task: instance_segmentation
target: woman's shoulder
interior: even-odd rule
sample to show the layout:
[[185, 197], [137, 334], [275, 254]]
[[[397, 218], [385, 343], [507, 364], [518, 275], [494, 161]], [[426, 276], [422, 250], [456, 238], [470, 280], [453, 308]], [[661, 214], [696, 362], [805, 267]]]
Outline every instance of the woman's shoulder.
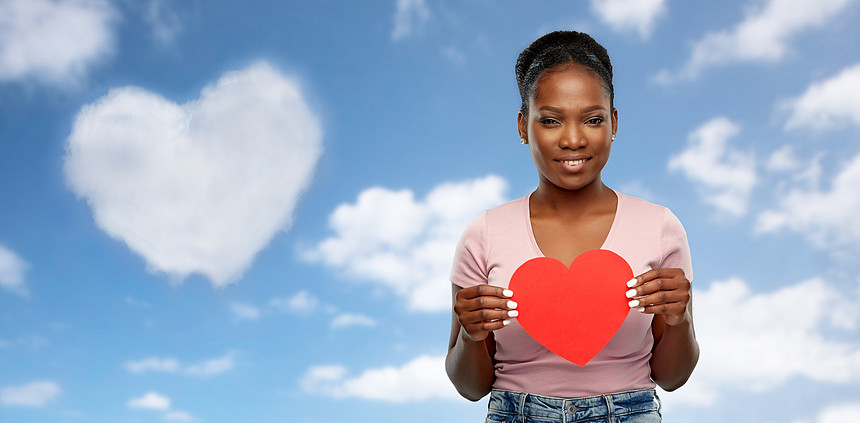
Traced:
[[618, 211], [625, 220], [634, 220], [642, 224], [649, 224], [663, 226], [669, 225], [671, 226], [680, 225], [679, 221], [672, 211], [668, 207], [637, 197], [621, 193], [616, 191], [620, 204]]

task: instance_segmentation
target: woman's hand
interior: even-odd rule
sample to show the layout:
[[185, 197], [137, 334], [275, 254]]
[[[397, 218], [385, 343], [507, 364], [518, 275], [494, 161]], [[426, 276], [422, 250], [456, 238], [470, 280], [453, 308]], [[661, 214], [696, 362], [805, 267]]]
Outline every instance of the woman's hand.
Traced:
[[627, 293], [627, 297], [631, 299], [629, 303], [630, 307], [645, 313], [657, 314], [661, 315], [668, 326], [676, 326], [692, 320], [688, 306], [691, 301], [691, 283], [686, 277], [682, 269], [674, 268], [660, 268], [650, 270], [636, 277], [627, 284], [631, 288]]
[[453, 308], [455, 316], [464, 330], [467, 338], [473, 341], [483, 341], [491, 331], [500, 329], [510, 323], [509, 319], [518, 316], [516, 309], [517, 303], [508, 299], [513, 295], [511, 291], [500, 287], [483, 284], [467, 288], [460, 289], [456, 294]]

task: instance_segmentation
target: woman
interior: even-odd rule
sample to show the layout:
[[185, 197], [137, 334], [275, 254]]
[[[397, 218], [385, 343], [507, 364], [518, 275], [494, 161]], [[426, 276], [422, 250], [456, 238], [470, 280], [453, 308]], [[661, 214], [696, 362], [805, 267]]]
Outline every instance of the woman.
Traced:
[[[466, 229], [457, 248], [451, 276], [453, 291], [453, 318], [446, 365], [448, 376], [462, 395], [474, 402], [490, 393], [488, 421], [530, 422], [536, 415], [539, 422], [609, 421], [614, 422], [660, 422], [659, 402], [654, 391], [655, 384], [670, 392], [686, 383], [700, 355], [693, 328], [691, 308], [691, 263], [685, 232], [677, 218], [664, 207], [618, 193], [601, 182], [601, 171], [607, 162], [618, 126], [618, 114], [613, 102], [612, 67], [606, 50], [586, 34], [559, 30], [539, 38], [521, 53], [515, 68], [522, 104], [516, 120], [521, 142], [528, 146], [539, 177], [538, 188], [529, 195], [485, 212]], [[582, 252], [600, 248], [614, 251], [630, 263], [636, 277], [628, 283], [631, 310], [620, 329], [602, 351], [582, 367], [557, 356], [530, 338], [516, 321], [516, 304], [509, 299], [516, 294], [506, 289], [515, 269], [529, 259], [546, 255], [568, 265]]]

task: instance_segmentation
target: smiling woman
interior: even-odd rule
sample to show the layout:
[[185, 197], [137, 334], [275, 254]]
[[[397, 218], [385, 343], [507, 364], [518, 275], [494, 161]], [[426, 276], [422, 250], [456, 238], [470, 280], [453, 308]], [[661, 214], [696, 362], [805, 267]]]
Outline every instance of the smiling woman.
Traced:
[[[658, 422], [662, 420], [655, 385], [671, 391], [684, 384], [694, 369], [699, 354], [692, 323], [691, 290], [692, 269], [685, 232], [679, 221], [667, 208], [616, 192], [601, 181], [601, 173], [608, 160], [618, 126], [618, 111], [614, 108], [611, 64], [606, 50], [586, 34], [563, 30], [542, 36], [521, 53], [516, 68], [522, 103], [516, 123], [522, 143], [527, 144], [538, 175], [538, 188], [531, 194], [482, 213], [466, 230], [460, 241], [452, 267], [453, 315], [446, 369], [457, 390], [467, 399], [478, 400], [491, 392], [487, 421], [531, 422], [534, 415], [542, 416], [540, 422], [594, 421], [599, 418], [611, 418], [613, 422]], [[607, 249], [621, 256], [638, 276], [626, 283], [630, 309], [622, 325], [601, 351], [583, 366], [565, 360], [531, 338], [517, 322], [517, 296], [507, 288], [515, 270], [524, 263], [540, 256], [555, 259], [567, 266], [586, 251]], [[616, 294], [623, 299], [624, 287]]]

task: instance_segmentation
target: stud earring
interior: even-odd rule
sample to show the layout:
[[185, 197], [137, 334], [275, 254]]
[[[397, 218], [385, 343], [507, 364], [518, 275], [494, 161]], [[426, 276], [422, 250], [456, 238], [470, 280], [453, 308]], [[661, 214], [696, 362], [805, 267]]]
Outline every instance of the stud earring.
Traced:
[[616, 137], [616, 134], [613, 134], [611, 138], [611, 141], [614, 141]]
[[526, 143], [527, 145], [527, 140], [526, 142], [525, 138], [521, 137], [520, 140], [521, 138], [521, 144], [525, 145]]

